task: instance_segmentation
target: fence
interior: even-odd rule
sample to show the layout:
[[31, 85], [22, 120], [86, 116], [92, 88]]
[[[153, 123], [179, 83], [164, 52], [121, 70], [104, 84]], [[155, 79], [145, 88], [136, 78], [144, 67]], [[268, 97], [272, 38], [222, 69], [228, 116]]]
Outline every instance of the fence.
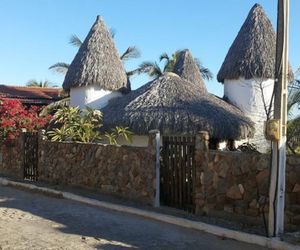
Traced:
[[195, 208], [194, 200], [195, 170], [195, 161], [194, 157], [195, 153], [195, 137], [183, 137], [163, 136], [163, 142], [161, 158], [162, 158], [161, 165], [161, 200], [162, 204], [193, 212], [194, 212]]

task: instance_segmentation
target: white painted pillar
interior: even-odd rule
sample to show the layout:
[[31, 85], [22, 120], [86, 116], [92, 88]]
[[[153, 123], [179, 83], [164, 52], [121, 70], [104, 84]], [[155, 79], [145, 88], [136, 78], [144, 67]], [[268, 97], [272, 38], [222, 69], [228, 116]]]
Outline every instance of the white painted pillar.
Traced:
[[285, 195], [285, 187], [286, 155], [286, 135], [287, 113], [287, 103], [288, 65], [288, 37], [289, 15], [289, 0], [278, 0], [277, 40], [276, 61], [276, 70], [275, 74], [276, 78], [275, 87], [274, 112], [274, 118], [279, 120], [279, 140], [273, 142], [273, 152], [271, 175], [270, 191], [269, 196], [270, 201], [269, 208], [269, 222], [268, 229], [270, 237], [277, 237], [284, 233], [284, 217]]
[[155, 147], [156, 155], [155, 174], [155, 181], [156, 179], [155, 186], [155, 194], [154, 207], [160, 207], [160, 143], [160, 131], [158, 130], [152, 130], [148, 132], [151, 134], [155, 134]]

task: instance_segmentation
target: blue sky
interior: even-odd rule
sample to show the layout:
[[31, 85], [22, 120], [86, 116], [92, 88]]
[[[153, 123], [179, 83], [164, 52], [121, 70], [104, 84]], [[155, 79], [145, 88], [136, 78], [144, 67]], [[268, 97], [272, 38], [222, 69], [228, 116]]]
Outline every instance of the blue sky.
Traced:
[[[203, 64], [207, 67], [216, 75], [229, 48], [252, 6], [257, 2], [261, 4], [270, 18], [275, 28], [276, 24], [277, 0], [188, 0], [184, 1], [178, 0], [37, 0], [0, 0], [0, 30], [1, 34], [0, 59], [0, 84], [23, 85], [31, 79], [48, 80], [59, 85], [63, 82], [63, 76], [48, 70], [49, 66], [57, 62], [71, 62], [77, 50], [68, 43], [69, 38], [73, 33], [84, 39], [87, 34], [97, 15], [102, 15], [108, 27], [113, 27], [117, 31], [115, 41], [120, 54], [130, 45], [135, 45], [142, 51], [142, 57], [131, 61], [126, 64], [127, 69], [133, 69], [145, 60], [157, 60], [162, 52], [171, 53], [178, 49], [189, 48], [195, 57], [199, 57]], [[300, 0], [290, 0], [290, 62], [294, 69], [300, 66]], [[209, 91], [220, 96], [223, 96], [223, 86], [215, 80], [206, 83]], [[139, 76], [131, 80], [134, 89], [149, 81], [146, 76]]]

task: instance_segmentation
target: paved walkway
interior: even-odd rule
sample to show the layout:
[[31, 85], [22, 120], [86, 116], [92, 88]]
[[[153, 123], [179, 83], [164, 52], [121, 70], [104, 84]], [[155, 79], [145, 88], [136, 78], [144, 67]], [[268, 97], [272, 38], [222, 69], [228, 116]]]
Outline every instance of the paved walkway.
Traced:
[[32, 250], [39, 249], [108, 249], [186, 249], [190, 250], [195, 249], [206, 249], [204, 250], [216, 249], [220, 250], [225, 249], [259, 250], [264, 248], [231, 240], [223, 239], [211, 235], [166, 224], [126, 214], [118, 213], [89, 206], [67, 200], [49, 197], [39, 194], [26, 192], [16, 189], [0, 186], [0, 249], [28, 249]]

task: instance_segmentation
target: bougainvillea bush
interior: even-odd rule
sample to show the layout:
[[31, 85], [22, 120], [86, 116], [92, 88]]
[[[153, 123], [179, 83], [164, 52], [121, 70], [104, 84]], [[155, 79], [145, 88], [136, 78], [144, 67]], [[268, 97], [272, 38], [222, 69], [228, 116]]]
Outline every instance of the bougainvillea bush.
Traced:
[[50, 121], [51, 117], [48, 115], [43, 117], [39, 117], [38, 112], [39, 112], [39, 108], [35, 106], [28, 108], [24, 107], [20, 101], [11, 99], [0, 99], [0, 143], [5, 143], [13, 140], [20, 135], [21, 132], [25, 130], [28, 132], [33, 132], [45, 127], [46, 124]]

